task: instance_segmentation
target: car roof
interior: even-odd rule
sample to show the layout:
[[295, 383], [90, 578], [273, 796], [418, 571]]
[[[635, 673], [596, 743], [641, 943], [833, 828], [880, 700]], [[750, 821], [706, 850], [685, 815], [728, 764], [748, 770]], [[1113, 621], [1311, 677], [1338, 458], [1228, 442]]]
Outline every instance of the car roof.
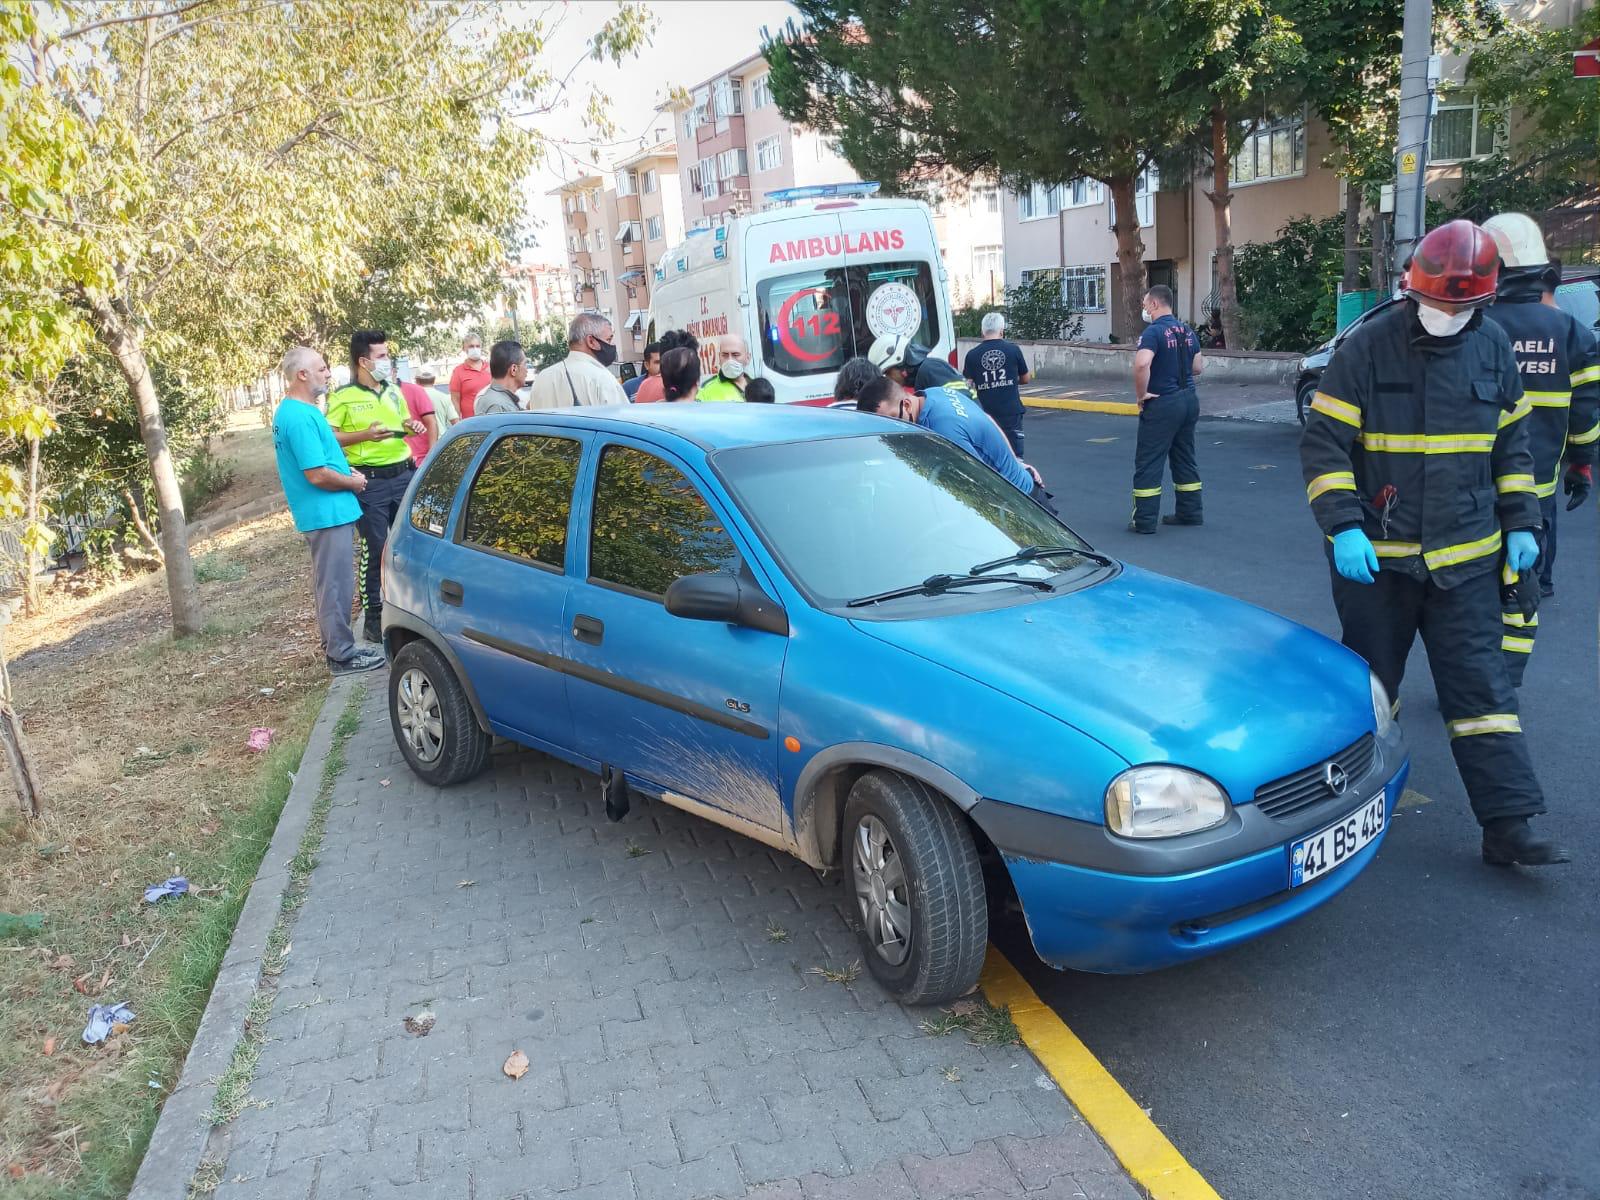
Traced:
[[612, 433], [637, 433], [647, 429], [667, 433], [695, 444], [708, 452], [726, 448], [908, 430], [906, 423], [870, 414], [798, 405], [730, 403], [682, 403], [661, 402], [638, 405], [545, 409], [470, 419], [473, 427], [515, 428], [529, 426], [599, 429]]

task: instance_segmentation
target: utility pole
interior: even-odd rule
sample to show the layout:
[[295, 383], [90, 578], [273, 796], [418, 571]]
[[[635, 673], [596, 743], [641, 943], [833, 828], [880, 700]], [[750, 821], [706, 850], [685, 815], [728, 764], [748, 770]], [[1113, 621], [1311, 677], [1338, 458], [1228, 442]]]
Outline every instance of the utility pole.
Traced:
[[1425, 192], [1431, 97], [1430, 72], [1432, 53], [1432, 0], [1404, 0], [1401, 91], [1399, 110], [1394, 223], [1393, 265], [1396, 273], [1425, 231]]

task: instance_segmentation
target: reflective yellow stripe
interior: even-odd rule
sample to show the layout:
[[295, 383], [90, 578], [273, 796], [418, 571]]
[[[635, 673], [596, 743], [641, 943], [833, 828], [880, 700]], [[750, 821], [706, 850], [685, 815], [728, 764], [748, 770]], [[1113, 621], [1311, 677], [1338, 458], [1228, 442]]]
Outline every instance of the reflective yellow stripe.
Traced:
[[1570, 406], [1571, 391], [1525, 391], [1524, 397], [1532, 407], [1546, 407], [1561, 408]]
[[1501, 644], [1502, 650], [1519, 653], [1531, 654], [1535, 641], [1531, 638], [1503, 635]]
[[1307, 486], [1308, 501], [1313, 501], [1329, 491], [1338, 490], [1356, 491], [1353, 472], [1331, 472], [1315, 477]]
[[1196, 492], [1202, 490], [1202, 483], [1197, 481], [1192, 483], [1174, 483], [1175, 490], [1179, 492]]
[[1527, 416], [1532, 411], [1532, 403], [1525, 398], [1518, 402], [1513, 410], [1509, 412], [1502, 412], [1498, 421], [1498, 427], [1503, 428]]
[[1311, 409], [1359, 430], [1361, 423], [1361, 412], [1357, 407], [1318, 390], [1314, 395]]
[[1415, 556], [1422, 553], [1422, 546], [1418, 543], [1391, 541], [1376, 541], [1371, 544], [1379, 558], [1401, 558]]
[[1482, 734], [1499, 733], [1521, 733], [1519, 717], [1514, 714], [1492, 714], [1448, 722], [1447, 727], [1452, 738]]
[[1366, 450], [1375, 452], [1432, 454], [1492, 452], [1496, 434], [1426, 435], [1420, 434], [1392, 434], [1363, 431], [1358, 439]]
[[1556, 493], [1559, 481], [1559, 471], [1558, 475], [1546, 483], [1538, 484], [1535, 490], [1535, 494], [1541, 499], [1553, 497]]
[[1401, 701], [1397, 699], [1391, 704], [1391, 718], [1398, 718], [1401, 710]]
[[1580, 445], [1592, 443], [1600, 439], [1600, 420], [1586, 432], [1568, 437], [1568, 445]]
[[1600, 363], [1579, 370], [1571, 375], [1570, 380], [1572, 387], [1576, 388], [1586, 383], [1600, 381]]
[[1472, 542], [1455, 545], [1425, 552], [1424, 559], [1427, 566], [1433, 570], [1470, 561], [1486, 555], [1498, 552], [1501, 546], [1501, 532], [1497, 530], [1490, 535]]
[[1142, 498], [1159, 497], [1162, 493], [1162, 487], [1140, 489], [1135, 488], [1132, 493], [1135, 498]]
[[1495, 480], [1497, 492], [1501, 494], [1516, 493], [1537, 493], [1537, 486], [1533, 476], [1529, 474], [1513, 474], [1502, 476], [1497, 476]]
[[1504, 625], [1515, 628], [1538, 628], [1538, 618], [1537, 613], [1529, 619], [1520, 612], [1502, 612], [1502, 621]]

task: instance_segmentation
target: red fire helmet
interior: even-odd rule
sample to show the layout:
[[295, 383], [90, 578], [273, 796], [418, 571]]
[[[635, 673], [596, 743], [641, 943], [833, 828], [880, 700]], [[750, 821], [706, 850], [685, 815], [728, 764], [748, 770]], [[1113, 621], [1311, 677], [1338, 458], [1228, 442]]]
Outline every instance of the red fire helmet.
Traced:
[[1406, 283], [1409, 295], [1461, 306], [1476, 306], [1494, 300], [1500, 262], [1498, 250], [1490, 234], [1469, 220], [1456, 219], [1430, 230], [1416, 246]]

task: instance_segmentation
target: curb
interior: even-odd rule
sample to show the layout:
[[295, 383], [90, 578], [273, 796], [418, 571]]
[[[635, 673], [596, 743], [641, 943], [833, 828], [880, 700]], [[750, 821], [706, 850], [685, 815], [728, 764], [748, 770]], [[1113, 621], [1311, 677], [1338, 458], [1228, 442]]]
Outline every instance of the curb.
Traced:
[[191, 1178], [202, 1162], [211, 1130], [208, 1120], [220, 1077], [228, 1067], [244, 1027], [246, 1013], [256, 989], [267, 939], [276, 921], [291, 877], [289, 863], [296, 853], [321, 787], [322, 767], [332, 745], [334, 729], [360, 679], [348, 676], [333, 679], [312, 729], [279, 821], [240, 915], [176, 1085], [166, 1099], [127, 1200], [187, 1200]]
[[1130, 403], [1036, 396], [1023, 396], [1023, 405], [1027, 407], [1105, 413], [1129, 416], [1137, 416], [1140, 410], [1137, 405]]

